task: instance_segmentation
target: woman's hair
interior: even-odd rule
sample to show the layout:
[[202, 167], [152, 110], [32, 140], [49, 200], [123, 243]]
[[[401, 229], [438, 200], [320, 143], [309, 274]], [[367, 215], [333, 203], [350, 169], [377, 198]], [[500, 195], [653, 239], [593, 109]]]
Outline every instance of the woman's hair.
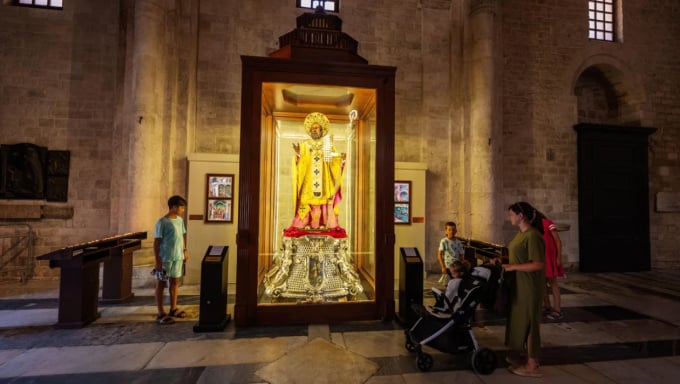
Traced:
[[542, 221], [545, 217], [543, 214], [528, 203], [523, 201], [522, 201], [511, 204], [508, 209], [513, 211], [516, 214], [522, 214], [527, 221], [542, 234], [544, 233]]

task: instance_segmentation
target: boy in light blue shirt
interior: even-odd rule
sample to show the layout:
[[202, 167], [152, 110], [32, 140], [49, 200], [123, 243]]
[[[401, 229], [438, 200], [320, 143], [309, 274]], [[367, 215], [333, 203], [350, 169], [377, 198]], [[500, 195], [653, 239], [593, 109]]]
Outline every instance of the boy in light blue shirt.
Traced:
[[[154, 232], [154, 247], [155, 265], [154, 274], [157, 280], [155, 296], [158, 311], [157, 324], [171, 324], [175, 322], [173, 318], [183, 318], [187, 316], [186, 312], [177, 309], [177, 301], [179, 281], [183, 273], [183, 265], [188, 259], [186, 252], [186, 230], [182, 216], [186, 207], [186, 200], [180, 196], [172, 196], [168, 201], [168, 213], [157, 221]], [[170, 310], [167, 314], [164, 310], [164, 291], [167, 285], [169, 289], [170, 303]]]
[[438, 257], [442, 273], [443, 274], [449, 274], [449, 268], [454, 262], [454, 261], [463, 259], [464, 249], [462, 242], [455, 238], [457, 231], [456, 223], [450, 221], [445, 224], [445, 232], [446, 236], [440, 241], [438, 252]]

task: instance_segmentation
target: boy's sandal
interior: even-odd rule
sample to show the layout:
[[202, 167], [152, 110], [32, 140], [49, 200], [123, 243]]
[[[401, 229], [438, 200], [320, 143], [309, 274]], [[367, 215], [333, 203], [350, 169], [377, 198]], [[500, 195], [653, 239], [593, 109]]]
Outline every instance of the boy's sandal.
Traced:
[[167, 325], [174, 324], [175, 320], [170, 316], [168, 314], [162, 313], [157, 316], [156, 320], [157, 324], [162, 325]]
[[553, 311], [545, 317], [550, 320], [560, 320], [564, 319], [564, 316], [562, 312], [558, 311]]
[[168, 315], [171, 317], [180, 318], [185, 318], [187, 317], [187, 313], [184, 311], [177, 308], [173, 309], [171, 309]]

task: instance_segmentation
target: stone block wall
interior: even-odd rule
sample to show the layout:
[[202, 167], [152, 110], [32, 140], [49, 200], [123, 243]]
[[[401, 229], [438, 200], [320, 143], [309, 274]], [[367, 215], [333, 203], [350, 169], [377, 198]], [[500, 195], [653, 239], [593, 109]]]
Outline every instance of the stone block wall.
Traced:
[[[673, 0], [656, 2], [653, 6], [643, 1], [623, 1], [622, 40], [615, 42], [590, 41], [587, 37], [587, 2], [533, 2], [517, 0], [502, 2], [503, 77], [504, 189], [508, 200], [528, 199], [556, 221], [571, 224], [571, 231], [561, 233], [569, 262], [578, 261], [578, 207], [576, 161], [576, 134], [572, 126], [579, 121], [574, 90], [575, 81], [587, 65], [614, 62], [628, 77], [625, 81], [635, 85], [633, 90], [643, 95], [641, 99], [632, 92], [618, 95], [620, 100], [638, 109], [641, 121], [630, 121], [624, 110], [616, 123], [640, 125], [659, 129], [650, 139], [650, 199], [659, 191], [677, 191], [680, 187], [678, 153], [679, 115], [678, 106], [680, 73], [675, 69], [680, 58], [680, 50], [672, 48], [679, 32], [677, 21], [680, 9]], [[651, 241], [652, 267], [679, 266], [680, 261], [671, 249], [677, 249], [680, 244], [671, 238], [679, 213], [656, 213], [650, 200]], [[620, 92], [623, 84], [613, 84]], [[603, 108], [594, 104], [591, 109]]]
[[[575, 124], [579, 122], [577, 97], [573, 91], [578, 75], [589, 65], [604, 61], [618, 65], [635, 92], [620, 95], [639, 118], [639, 124], [659, 129], [650, 138], [650, 194], [652, 258], [653, 267], [680, 267], [678, 225], [680, 212], [655, 212], [653, 199], [657, 192], [680, 191], [680, 71], [680, 50], [675, 48], [680, 32], [677, 21], [680, 11], [676, 0], [625, 0], [623, 8], [623, 42], [612, 43], [587, 40], [587, 1], [491, 0], [497, 11], [494, 20], [499, 51], [495, 63], [501, 76], [496, 94], [500, 107], [502, 174], [502, 208], [517, 200], [529, 200], [557, 222], [571, 226], [569, 231], [561, 233], [568, 262], [578, 262], [578, 210]], [[64, 10], [54, 11], [0, 5], [0, 131], [2, 144], [25, 142], [72, 152], [68, 203], [52, 205], [74, 209], [71, 219], [46, 219], [30, 221], [37, 233], [36, 255], [69, 244], [120, 232], [119, 215], [128, 208], [121, 198], [128, 193], [128, 141], [125, 127], [137, 118], [130, 107], [135, 69], [131, 53], [135, 34], [135, 1], [77, 0], [66, 2]], [[436, 250], [446, 220], [459, 222], [459, 235], [466, 236], [466, 192], [465, 158], [474, 155], [474, 148], [466, 147], [465, 138], [474, 128], [465, 117], [471, 108], [466, 98], [469, 72], [470, 4], [477, 1], [427, 0], [342, 0], [343, 31], [359, 42], [359, 54], [373, 64], [396, 67], [395, 161], [427, 163], [427, 237], [425, 255], [428, 267], [436, 269]], [[185, 157], [193, 152], [237, 154], [248, 150], [240, 147], [241, 55], [264, 56], [278, 48], [278, 37], [295, 28], [295, 17], [302, 13], [293, 1], [247, 0], [144, 0], [159, 16], [165, 37], [158, 51], [167, 64], [159, 66], [164, 83], [156, 88], [160, 114], [155, 120], [163, 129], [163, 159], [167, 164], [159, 190], [183, 193], [186, 174]], [[515, 230], [505, 222], [502, 241], [508, 241]], [[2, 201], [6, 204], [42, 205], [46, 202]]]
[[[36, 245], [34, 254], [38, 255], [68, 244], [110, 234], [110, 225], [115, 212], [111, 211], [110, 199], [112, 158], [121, 154], [114, 154], [111, 147], [111, 134], [116, 106], [116, 93], [118, 45], [118, 3], [114, 1], [98, 1], [79, 0], [66, 2], [64, 10], [52, 10], [10, 6], [6, 0], [0, 4], [0, 130], [0, 140], [3, 144], [30, 143], [56, 150], [69, 150], [71, 155], [68, 203], [46, 203], [51, 207], [72, 209], [76, 212], [71, 218], [47, 219], [26, 219], [36, 232]], [[48, 270], [46, 262], [40, 262], [35, 275], [39, 277], [55, 277], [59, 271]], [[26, 205], [36, 206], [46, 205], [44, 201], [5, 201], [2, 208]]]

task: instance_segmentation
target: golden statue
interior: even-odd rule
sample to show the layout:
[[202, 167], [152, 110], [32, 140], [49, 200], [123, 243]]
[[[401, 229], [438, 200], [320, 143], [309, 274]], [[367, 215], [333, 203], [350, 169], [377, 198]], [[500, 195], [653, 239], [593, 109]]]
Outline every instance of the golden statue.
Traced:
[[302, 142], [293, 144], [295, 155], [293, 159], [292, 172], [295, 203], [295, 214], [291, 227], [284, 232], [297, 232], [310, 230], [317, 231], [344, 232], [338, 221], [338, 205], [342, 199], [341, 186], [346, 154], [337, 152], [333, 142], [333, 136], [328, 134], [330, 123], [328, 119], [323, 113], [314, 112], [307, 115], [304, 121], [304, 127], [310, 138]]

